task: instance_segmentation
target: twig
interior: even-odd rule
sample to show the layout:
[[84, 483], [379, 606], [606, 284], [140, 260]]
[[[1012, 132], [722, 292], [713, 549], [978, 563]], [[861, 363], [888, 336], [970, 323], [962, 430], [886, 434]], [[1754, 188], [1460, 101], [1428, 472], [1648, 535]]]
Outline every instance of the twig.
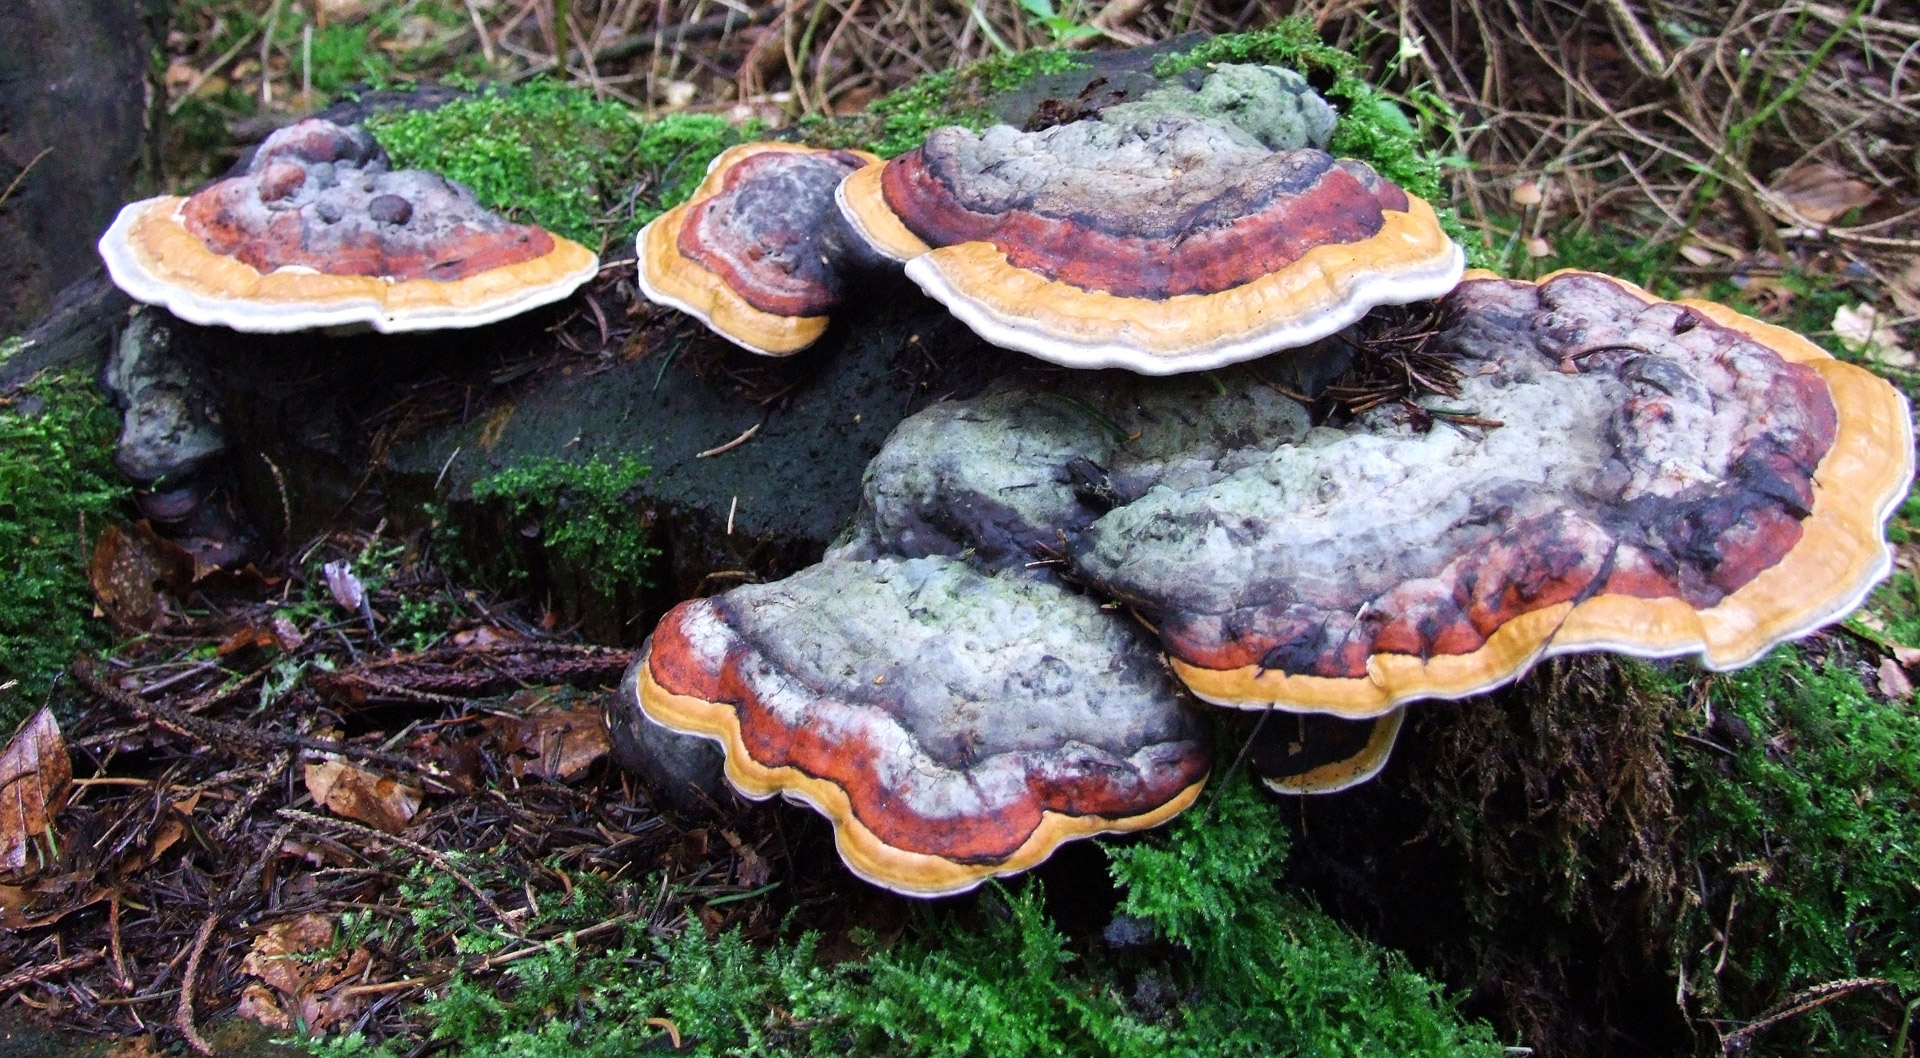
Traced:
[[524, 936], [522, 931], [499, 905], [480, 887], [463, 873], [440, 852], [420, 843], [353, 822], [289, 808], [279, 810], [277, 814], [283, 818], [300, 820], [348, 831], [370, 840], [385, 842], [403, 848], [427, 859], [472, 894], [516, 937]]
[[174, 1026], [194, 1051], [209, 1057], [215, 1053], [213, 1048], [197, 1030], [193, 1014], [194, 988], [202, 957], [221, 915], [216, 911], [208, 914], [201, 924], [191, 947], [183, 977], [174, 1019]]
[[702, 459], [726, 453], [743, 445], [756, 435], [762, 424], [756, 423], [734, 439], [723, 444], [696, 454], [696, 458]]
[[1806, 989], [1791, 996], [1759, 1019], [1722, 1038], [1721, 1053], [1725, 1056], [1745, 1053], [1753, 1036], [1764, 1030], [1791, 1018], [1863, 989], [1877, 987], [1892, 987], [1892, 982], [1882, 978], [1854, 978], [1825, 983]]
[[32, 169], [45, 157], [53, 151], [54, 147], [50, 146], [43, 149], [29, 161], [9, 184], [5, 190], [0, 192], [0, 204], [4, 204], [10, 197]]
[[145, 701], [116, 688], [102, 679], [96, 662], [80, 658], [71, 669], [79, 683], [90, 693], [179, 734], [234, 751], [234, 743], [256, 752], [292, 749], [306, 749], [380, 763], [416, 772], [422, 771], [419, 762], [406, 756], [363, 749], [339, 742], [254, 730], [186, 713], [161, 703]]
[[5, 995], [30, 984], [74, 970], [89, 967], [98, 962], [104, 957], [104, 951], [89, 951], [43, 965], [24, 968], [0, 979], [0, 995]]

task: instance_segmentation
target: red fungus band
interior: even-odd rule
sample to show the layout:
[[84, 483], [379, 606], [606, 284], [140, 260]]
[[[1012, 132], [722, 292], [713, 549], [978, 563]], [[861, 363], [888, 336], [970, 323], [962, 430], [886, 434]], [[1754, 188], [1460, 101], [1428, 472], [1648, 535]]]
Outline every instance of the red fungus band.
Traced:
[[784, 151], [750, 154], [725, 170], [718, 193], [691, 201], [677, 240], [681, 254], [717, 275], [754, 309], [782, 316], [819, 316], [840, 304], [843, 280], [828, 241], [828, 222], [837, 220], [832, 192], [844, 177], [866, 164], [866, 156], [847, 151], [798, 152]]
[[729, 780], [750, 797], [783, 793], [812, 804], [834, 820], [844, 856], [855, 869], [879, 883], [915, 893], [967, 888], [990, 875], [1026, 869], [1069, 838], [1154, 825], [1188, 804], [1206, 775], [1209, 759], [1203, 732], [1148, 649], [1123, 622], [1054, 583], [1021, 574], [987, 575], [948, 559], [827, 561], [784, 580], [680, 605], [655, 630], [639, 680], [642, 706], [653, 720], [677, 731], [715, 738], [726, 748]]
[[991, 243], [1012, 266], [1086, 290], [1154, 300], [1185, 294], [1211, 294], [1241, 286], [1293, 264], [1316, 246], [1364, 242], [1381, 232], [1387, 211], [1407, 212], [1407, 194], [1360, 162], [1340, 160], [1313, 148], [1266, 154], [1245, 150], [1185, 173], [1178, 193], [1127, 195], [1124, 178], [1100, 188], [1019, 185], [1018, 194], [980, 187], [969, 167], [978, 140], [964, 129], [936, 129], [923, 146], [890, 162], [879, 178], [886, 204], [913, 234], [934, 247], [973, 242]]

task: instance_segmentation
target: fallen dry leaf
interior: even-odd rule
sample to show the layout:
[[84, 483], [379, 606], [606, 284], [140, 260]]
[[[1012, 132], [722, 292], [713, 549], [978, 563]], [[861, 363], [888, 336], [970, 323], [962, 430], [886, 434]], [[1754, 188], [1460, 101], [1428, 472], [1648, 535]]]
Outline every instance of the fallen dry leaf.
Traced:
[[1920, 649], [1895, 644], [1891, 647], [1895, 660], [1903, 667], [1911, 667], [1920, 663]]
[[611, 745], [602, 710], [598, 705], [588, 704], [565, 710], [550, 710], [525, 716], [498, 716], [489, 718], [484, 724], [497, 733], [507, 754], [509, 771], [517, 777], [528, 775], [567, 783], [583, 775], [590, 766], [610, 752]]
[[1898, 368], [1912, 368], [1916, 366], [1916, 355], [1902, 346], [1891, 321], [1870, 305], [1862, 304], [1838, 309], [1831, 324], [1835, 334], [1847, 350], [1879, 363]]
[[1875, 189], [1846, 170], [1824, 160], [1806, 159], [1773, 176], [1772, 190], [1802, 216], [1817, 224], [1829, 223], [1853, 209], [1864, 207], [1876, 197]]
[[315, 802], [343, 817], [363, 823], [389, 833], [399, 833], [420, 809], [422, 797], [420, 789], [342, 761], [325, 760], [307, 764], [305, 768], [305, 783]]
[[511, 630], [493, 625], [483, 625], [460, 631], [454, 634], [451, 641], [452, 646], [473, 649], [488, 649], [499, 645], [518, 641], [524, 638]]
[[334, 943], [335, 929], [332, 921], [311, 912], [272, 924], [256, 938], [240, 969], [264, 983], [249, 986], [243, 993], [239, 1013], [270, 1027], [321, 1033], [355, 1013], [365, 1000], [345, 995], [328, 998], [325, 993], [363, 974], [372, 959], [365, 947], [323, 955]]
[[236, 1011], [238, 1016], [252, 1020], [278, 1032], [287, 1032], [293, 1029], [292, 1019], [283, 1008], [272, 990], [258, 982], [246, 986], [241, 995]]
[[1914, 687], [1901, 667], [1894, 658], [1886, 658], [1881, 661], [1877, 671], [1879, 689], [1884, 696], [1893, 701], [1904, 701], [1913, 695]]
[[71, 790], [72, 774], [64, 740], [50, 709], [43, 708], [18, 729], [0, 757], [0, 871], [16, 871], [27, 865], [30, 843], [49, 832], [54, 818]]
[[321, 951], [333, 941], [334, 923], [310, 911], [297, 917], [276, 921], [256, 938], [240, 969], [279, 991], [294, 995], [306, 987], [314, 967], [298, 958]]
[[1900, 313], [1907, 316], [1920, 315], [1920, 256], [1909, 259], [1898, 276], [1889, 284], [1887, 289]]
[[186, 550], [159, 537], [146, 522], [139, 523], [129, 530], [112, 524], [101, 534], [89, 566], [89, 582], [100, 611], [120, 626], [136, 631], [152, 631], [166, 609], [161, 592], [179, 593], [194, 581], [195, 562]]

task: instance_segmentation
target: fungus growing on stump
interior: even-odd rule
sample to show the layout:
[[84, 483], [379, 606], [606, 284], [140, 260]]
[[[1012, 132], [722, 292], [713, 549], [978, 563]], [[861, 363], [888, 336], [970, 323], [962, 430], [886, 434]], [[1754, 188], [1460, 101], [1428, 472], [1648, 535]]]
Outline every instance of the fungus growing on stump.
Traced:
[[114, 282], [138, 300], [161, 305], [183, 320], [244, 331], [277, 333], [324, 327], [367, 325], [384, 332], [481, 326], [563, 298], [595, 274], [598, 260], [588, 249], [537, 227], [515, 224], [482, 208], [467, 189], [437, 174], [414, 170], [393, 171], [368, 132], [313, 118], [276, 132], [263, 143], [243, 174], [217, 182], [188, 197], [164, 196], [125, 206], [98, 246]]
[[987, 574], [948, 558], [829, 560], [777, 583], [740, 587], [721, 596], [682, 603], [661, 620], [636, 666], [635, 692], [646, 715], [671, 730], [716, 739], [726, 751], [726, 776], [743, 795], [761, 800], [777, 793], [812, 806], [832, 820], [841, 858], [865, 879], [902, 893], [927, 896], [966, 891], [991, 876], [1015, 873], [1039, 864], [1064, 840], [1157, 825], [1191, 804], [1206, 776], [1209, 758], [1203, 727], [1182, 707], [1182, 697], [1133, 625], [1056, 582], [1015, 571]]
[[712, 160], [705, 180], [688, 200], [649, 223], [636, 237], [640, 287], [650, 300], [687, 312], [730, 341], [759, 355], [787, 355], [811, 345], [825, 331], [831, 310], [841, 302], [845, 249], [832, 199], [835, 186], [850, 173], [879, 159], [861, 151], [819, 150], [795, 144], [766, 142], [734, 146]]
[[1119, 367], [1154, 375], [1209, 369], [1309, 343], [1346, 327], [1375, 306], [1435, 298], [1454, 286], [1462, 271], [1462, 253], [1441, 228], [1432, 208], [1366, 167], [1313, 148], [1273, 151], [1229, 123], [1182, 113], [1122, 105], [1097, 117], [1029, 133], [1001, 125], [979, 134], [960, 128], [936, 129], [919, 149], [854, 174], [835, 192], [849, 224], [877, 254], [906, 262], [907, 275], [989, 342], [1073, 367]]
[[1096, 521], [1072, 546], [1074, 573], [1137, 608], [1157, 629], [1178, 675], [1200, 696], [1215, 703], [1373, 717], [1421, 697], [1457, 698], [1506, 683], [1543, 654], [1602, 649], [1643, 656], [1697, 654], [1710, 669], [1735, 668], [1846, 613], [1890, 567], [1881, 526], [1912, 478], [1912, 439], [1906, 401], [1882, 379], [1831, 358], [1801, 337], [1708, 303], [1669, 303], [1608, 277], [1571, 272], [1534, 283], [1475, 277], [1442, 302], [1449, 321], [1433, 342], [1461, 368], [1460, 392], [1446, 403], [1499, 426], [1419, 424], [1392, 408], [1364, 415], [1345, 431], [1318, 429], [1296, 444], [1262, 444], [1232, 473], [1152, 492]]
[[[1282, 391], [1313, 393], [1345, 367], [1344, 343], [1324, 343], [1287, 360], [1212, 379], [1090, 380], [1076, 373], [932, 407], [903, 422], [869, 467], [855, 538], [841, 553], [962, 554], [1005, 568], [1065, 565], [1073, 581], [1124, 603], [1160, 636], [1176, 674], [1202, 698], [1224, 705], [1312, 714], [1310, 721], [1270, 716], [1248, 758], [1273, 787], [1295, 793], [1362, 782], [1386, 760], [1406, 702], [1468, 695], [1507, 683], [1543, 654], [1600, 649], [1645, 656], [1699, 655], [1710, 668], [1734, 668], [1847, 612], [1890, 567], [1881, 527], [1913, 474], [1907, 404], [1890, 385], [1787, 332], [1706, 303], [1667, 303], [1609, 277], [1569, 272], [1534, 283], [1475, 277], [1441, 303], [1442, 322], [1419, 349], [1458, 376], [1449, 395], [1410, 396], [1320, 424]], [[1393, 331], [1353, 333], [1364, 358]], [[1386, 361], [1367, 361], [1325, 390], [1333, 392]]]

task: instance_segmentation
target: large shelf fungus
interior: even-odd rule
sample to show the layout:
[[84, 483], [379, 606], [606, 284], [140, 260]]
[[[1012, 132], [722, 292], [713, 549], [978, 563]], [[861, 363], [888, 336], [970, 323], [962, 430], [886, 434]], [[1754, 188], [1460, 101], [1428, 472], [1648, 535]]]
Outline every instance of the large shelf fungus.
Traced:
[[[1317, 387], [1260, 365], [1206, 379], [1117, 381], [1066, 376], [933, 407], [902, 423], [869, 468], [857, 534], [844, 553], [966, 554], [1006, 569], [1040, 562], [1127, 606], [1158, 634], [1176, 674], [1201, 698], [1223, 705], [1316, 715], [1312, 723], [1273, 717], [1253, 765], [1277, 790], [1335, 790], [1370, 777], [1386, 759], [1407, 702], [1472, 694], [1504, 684], [1546, 654], [1602, 649], [1643, 656], [1697, 655], [1710, 668], [1734, 668], [1847, 612], [1890, 567], [1882, 525], [1913, 477], [1913, 440], [1906, 402], [1890, 385], [1789, 333], [1708, 303], [1669, 303], [1608, 277], [1570, 272], [1533, 283], [1474, 276], [1446, 299], [1419, 355], [1444, 361], [1452, 395], [1392, 400], [1350, 417], [1317, 422], [1287, 394]], [[1323, 378], [1347, 363], [1329, 342], [1284, 365]], [[1385, 324], [1351, 337], [1366, 349], [1401, 342]], [[1367, 360], [1327, 390], [1334, 393], [1379, 365]]]
[[649, 299], [690, 314], [733, 343], [761, 355], [786, 356], [810, 345], [822, 335], [843, 294], [843, 270], [848, 264], [832, 198], [835, 186], [848, 174], [879, 159], [861, 151], [815, 149], [789, 143], [765, 142], [734, 146], [713, 159], [704, 181], [690, 198], [645, 226], [636, 238], [640, 288]]
[[1276, 151], [1227, 121], [1129, 103], [1089, 119], [1028, 133], [1001, 125], [979, 135], [961, 128], [938, 129], [915, 151], [851, 175], [836, 193], [847, 222], [878, 254], [906, 263], [907, 275], [988, 341], [1073, 367], [1116, 367], [1157, 375], [1209, 369], [1313, 342], [1350, 325], [1375, 306], [1436, 298], [1459, 281], [1463, 254], [1442, 230], [1433, 209], [1365, 166], [1310, 147]]
[[1448, 401], [1500, 426], [1415, 428], [1396, 415], [1366, 415], [1347, 431], [1321, 430], [1217, 479], [1155, 491], [1096, 522], [1076, 543], [1074, 571], [1141, 609], [1156, 625], [1178, 675], [1201, 697], [1218, 703], [1372, 717], [1415, 699], [1469, 695], [1507, 682], [1543, 654], [1602, 649], [1645, 656], [1698, 655], [1712, 669], [1734, 668], [1847, 612], [1890, 567], [1881, 527], [1913, 475], [1912, 435], [1905, 401], [1888, 384], [1787, 332], [1705, 303], [1671, 304], [1606, 277], [1574, 273], [1532, 283], [1476, 277], [1442, 303], [1450, 322], [1433, 341], [1461, 367], [1460, 395]]
[[467, 189], [431, 172], [393, 169], [365, 131], [312, 119], [275, 132], [258, 150], [244, 174], [221, 180], [188, 197], [164, 196], [127, 205], [101, 240], [98, 248], [115, 283], [139, 300], [165, 307], [183, 320], [244, 331], [278, 333], [325, 327], [367, 326], [386, 332], [481, 326], [563, 298], [596, 273], [597, 257], [583, 246], [535, 227], [515, 224], [482, 208]]
[[1127, 622], [1050, 580], [1014, 573], [987, 574], [950, 558], [830, 560], [775, 584], [749, 586], [678, 606], [659, 624], [635, 670], [634, 692], [647, 716], [671, 730], [717, 740], [726, 751], [726, 776], [741, 793], [760, 800], [778, 794], [811, 805], [832, 820], [841, 857], [860, 876], [898, 892], [926, 896], [964, 891], [991, 877], [1029, 869], [1069, 839], [1157, 825], [1188, 806], [1204, 781], [1210, 759], [1204, 735], [1150, 647]]

